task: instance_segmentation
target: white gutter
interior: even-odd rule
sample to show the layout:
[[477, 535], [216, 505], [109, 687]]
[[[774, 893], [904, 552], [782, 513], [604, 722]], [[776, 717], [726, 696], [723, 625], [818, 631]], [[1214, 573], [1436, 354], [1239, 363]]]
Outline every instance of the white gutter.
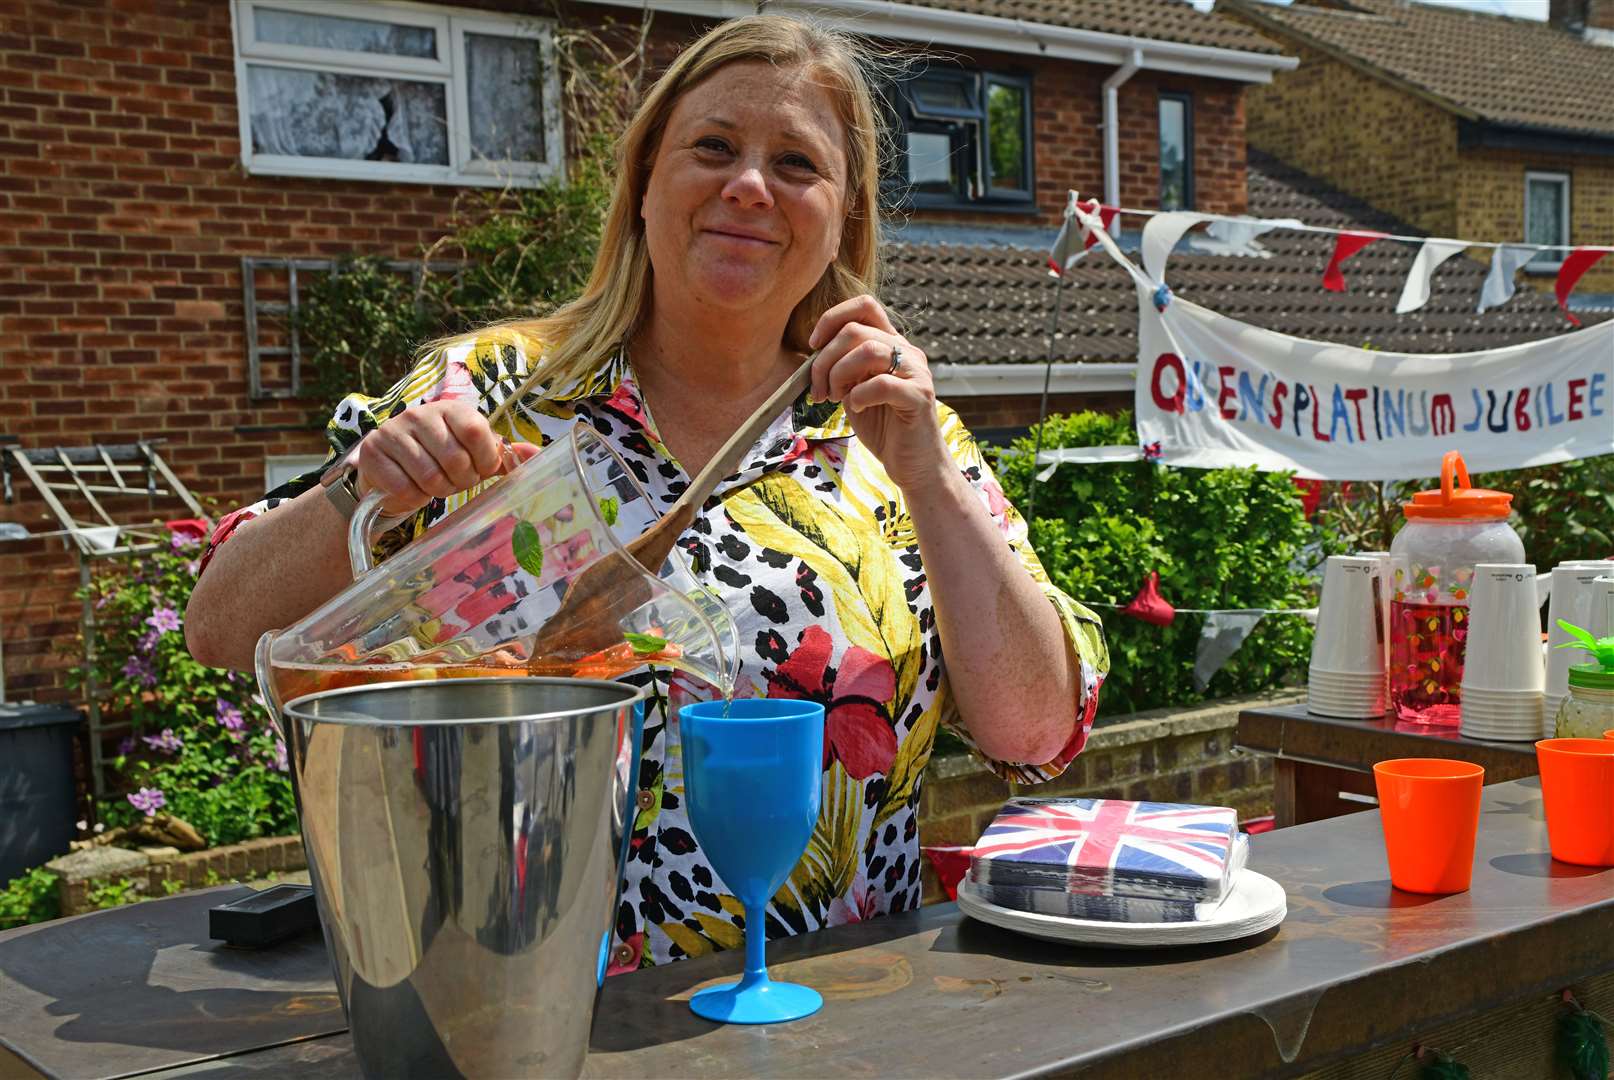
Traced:
[[[1299, 58], [1077, 29], [883, 0], [766, 0], [767, 12], [813, 16], [834, 28], [869, 36], [978, 50], [991, 50], [1114, 66], [1124, 65], [1134, 52], [1144, 51], [1143, 68], [1251, 83], [1270, 83], [1274, 72], [1293, 70]], [[592, 3], [723, 20], [756, 13], [758, 0], [588, 0]]]
[[[1048, 365], [1041, 363], [967, 364], [936, 363], [931, 368], [936, 393], [940, 398], [998, 395], [1039, 395], [1042, 390]], [[1135, 388], [1138, 365], [1134, 363], [1067, 363], [1054, 363], [1050, 386], [1050, 393], [1085, 393], [1132, 392]]]
[[1105, 204], [1109, 206], [1120, 206], [1119, 147], [1118, 91], [1120, 86], [1129, 80], [1144, 64], [1144, 55], [1141, 49], [1133, 49], [1123, 65], [1110, 75], [1103, 83], [1104, 184]]

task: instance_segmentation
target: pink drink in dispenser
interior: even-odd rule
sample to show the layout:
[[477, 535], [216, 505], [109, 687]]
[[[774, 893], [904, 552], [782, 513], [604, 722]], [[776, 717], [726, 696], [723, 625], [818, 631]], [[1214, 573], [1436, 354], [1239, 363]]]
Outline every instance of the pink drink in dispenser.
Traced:
[[1389, 687], [1392, 708], [1398, 720], [1429, 725], [1456, 727], [1460, 722], [1461, 685], [1468, 628], [1468, 598], [1476, 563], [1524, 563], [1524, 544], [1508, 522], [1512, 495], [1473, 487], [1460, 453], [1451, 450], [1443, 456], [1441, 489], [1418, 492], [1402, 507], [1407, 524], [1396, 536], [1391, 550]]

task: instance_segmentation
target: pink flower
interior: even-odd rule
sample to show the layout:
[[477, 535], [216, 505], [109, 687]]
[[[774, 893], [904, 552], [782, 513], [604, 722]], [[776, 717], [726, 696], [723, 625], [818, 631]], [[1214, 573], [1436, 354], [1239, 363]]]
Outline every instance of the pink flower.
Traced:
[[219, 697], [216, 701], [216, 717], [220, 725], [232, 733], [240, 732], [245, 726], [244, 718], [240, 709], [232, 703]]
[[826, 724], [823, 767], [827, 769], [832, 760], [840, 760], [850, 777], [860, 780], [889, 769], [895, 757], [898, 740], [884, 713], [895, 693], [895, 676], [889, 661], [855, 645], [846, 650], [832, 679], [827, 678], [834, 643], [828, 632], [813, 624], [804, 631], [800, 645], [769, 678], [768, 697], [816, 700], [826, 705]]
[[166, 728], [157, 736], [141, 736], [142, 741], [150, 748], [170, 754], [176, 753], [183, 748], [183, 741], [173, 733], [172, 728]]
[[160, 789], [142, 787], [137, 792], [127, 795], [128, 802], [138, 810], [143, 811], [147, 817], [154, 817], [157, 810], [165, 805], [165, 796]]
[[651, 437], [655, 437], [651, 430], [648, 419], [644, 413], [637, 387], [632, 379], [624, 379], [617, 387], [604, 406], [632, 420]]
[[873, 888], [869, 885], [860, 871], [846, 897], [836, 897], [828, 907], [826, 925], [833, 926], [865, 921], [879, 915], [878, 899]]
[[180, 630], [181, 622], [177, 610], [172, 607], [166, 606], [157, 609], [144, 620], [145, 624], [151, 627], [158, 633], [163, 633]]

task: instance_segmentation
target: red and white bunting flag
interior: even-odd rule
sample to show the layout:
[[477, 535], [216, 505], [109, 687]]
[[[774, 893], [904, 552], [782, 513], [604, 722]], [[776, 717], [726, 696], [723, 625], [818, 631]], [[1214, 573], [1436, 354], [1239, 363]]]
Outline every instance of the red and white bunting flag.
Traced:
[[1322, 283], [1325, 289], [1336, 292], [1346, 292], [1346, 283], [1340, 268], [1342, 263], [1373, 242], [1385, 238], [1385, 234], [1374, 232], [1342, 232], [1337, 235], [1335, 249], [1323, 276]]
[[[1061, 229], [1050, 251], [1048, 262], [1051, 274], [1061, 276], [1077, 259], [1098, 242], [1096, 236], [1083, 225], [1075, 221], [1072, 207], [1079, 206], [1086, 214], [1097, 214], [1105, 231], [1110, 232], [1111, 224], [1119, 213], [1119, 209], [1103, 205], [1096, 200], [1079, 202], [1073, 198], [1068, 201]], [[1079, 234], [1084, 241], [1081, 251], [1075, 250], [1075, 239]]]
[[1431, 290], [1431, 279], [1435, 271], [1442, 263], [1465, 250], [1467, 245], [1459, 241], [1432, 239], [1423, 244], [1413, 262], [1396, 308], [1396, 314], [1403, 314], [1418, 310], [1429, 301]]
[[1555, 285], [1555, 292], [1559, 306], [1569, 321], [1578, 328], [1582, 325], [1581, 321], [1567, 309], [1567, 300], [1580, 278], [1608, 253], [1606, 250], [1597, 250], [1585, 248], [1576, 248], [1567, 255], [1559, 271]]
[[[1105, 232], [1113, 235], [1112, 223], [1119, 213], [1119, 208], [1105, 205], [1095, 199], [1077, 204], [1088, 215], [1097, 214], [1100, 219], [1101, 225]], [[1083, 226], [1084, 250], [1092, 247], [1099, 242], [1096, 235]]]

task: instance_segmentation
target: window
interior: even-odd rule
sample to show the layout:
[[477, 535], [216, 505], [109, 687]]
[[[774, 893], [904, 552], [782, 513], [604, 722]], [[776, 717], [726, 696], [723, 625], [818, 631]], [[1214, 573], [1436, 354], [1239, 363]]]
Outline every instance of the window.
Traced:
[[[1527, 243], [1554, 245], [1569, 245], [1570, 179], [1569, 174], [1557, 173], [1527, 172], [1525, 190], [1525, 239]], [[1526, 271], [1555, 272], [1562, 266], [1566, 251], [1548, 251], [1540, 253], [1526, 264]]]
[[550, 23], [539, 19], [455, 11], [371, 0], [234, 0], [238, 105], [244, 166], [252, 174], [476, 185], [534, 182], [559, 173], [562, 163], [559, 83]]
[[1030, 209], [1034, 198], [1030, 78], [1003, 74], [956, 71], [929, 71], [885, 89], [890, 119], [897, 134], [897, 159], [885, 179], [887, 192], [916, 207], [1004, 206]]
[[1194, 207], [1192, 101], [1187, 93], [1161, 92], [1158, 103], [1159, 121], [1160, 202], [1161, 210], [1188, 210]]
[[265, 492], [272, 491], [293, 479], [320, 467], [326, 459], [326, 455], [269, 455], [264, 458]]

